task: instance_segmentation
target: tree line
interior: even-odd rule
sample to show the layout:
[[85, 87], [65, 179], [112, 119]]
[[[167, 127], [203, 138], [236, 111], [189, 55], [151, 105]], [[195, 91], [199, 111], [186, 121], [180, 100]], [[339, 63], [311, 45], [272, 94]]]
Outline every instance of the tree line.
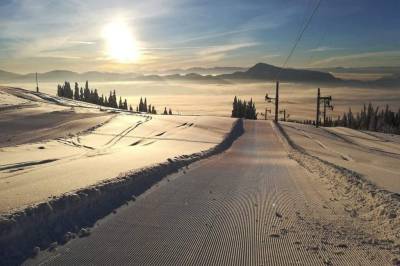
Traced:
[[[79, 83], [75, 82], [74, 90], [73, 91], [69, 82], [65, 81], [64, 85], [57, 85], [57, 96], [95, 104], [103, 106], [115, 108], [120, 109], [133, 111], [132, 105], [128, 106], [127, 99], [122, 100], [121, 96], [117, 102], [117, 96], [115, 90], [111, 91], [108, 97], [103, 95], [99, 96], [97, 89], [90, 89], [88, 81], [87, 80], [85, 84], [85, 88], [79, 87]], [[141, 97], [136, 109], [137, 112], [143, 112], [151, 114], [158, 114], [155, 106], [147, 103], [147, 99]], [[172, 111], [170, 107], [168, 112], [166, 106], [164, 110], [164, 115], [172, 115]]]
[[170, 107], [169, 109], [168, 112], [166, 106], [163, 113], [165, 115], [172, 115], [172, 111]]
[[[358, 130], [366, 130], [385, 133], [400, 134], [400, 109], [396, 112], [391, 110], [387, 104], [383, 110], [379, 106], [375, 107], [369, 102], [368, 107], [365, 103], [361, 111], [354, 113], [351, 108], [346, 112], [334, 119], [328, 116], [325, 122], [320, 124], [327, 127], [334, 127], [339, 126], [346, 127]], [[315, 125], [315, 120], [307, 120], [299, 121], [289, 120], [290, 122], [294, 122], [306, 124], [310, 124]]]
[[255, 104], [252, 100], [252, 97], [251, 100], [247, 102], [244, 99], [243, 101], [235, 96], [234, 98], [233, 105], [232, 114], [231, 116], [235, 118], [243, 118], [256, 120], [257, 118], [257, 114]]
[[144, 102], [141, 96], [138, 106], [136, 107], [136, 111], [139, 112], [143, 112], [153, 114], [157, 114], [157, 112], [153, 104], [153, 107], [151, 104], [147, 105], [147, 100], [145, 97]]
[[[148, 106], [147, 104], [147, 100], [148, 99], [144, 98], [144, 101], [142, 97], [141, 96], [138, 106], [136, 107], [136, 111], [139, 112], [143, 112], [153, 114], [157, 114], [157, 112], [154, 105], [149, 104]], [[168, 111], [167, 110], [166, 106], [163, 113], [163, 115], [172, 115], [172, 111], [170, 107]]]
[[[97, 89], [90, 89], [88, 81], [87, 80], [85, 84], [85, 88], [79, 87], [79, 83], [75, 82], [74, 90], [73, 91], [69, 82], [65, 81], [64, 85], [57, 85], [57, 96], [63, 97], [80, 101], [82, 101], [99, 105], [109, 107], [121, 109], [128, 110], [128, 106], [127, 99], [122, 100], [121, 96], [117, 102], [117, 98], [115, 90], [111, 91], [110, 92], [108, 97], [103, 95], [99, 96]], [[133, 111], [131, 104], [129, 110]]]
[[341, 116], [339, 116], [335, 121], [329, 120], [328, 126], [339, 126], [348, 127], [354, 129], [374, 131], [388, 133], [400, 134], [400, 109], [396, 112], [391, 110], [387, 104], [384, 109], [380, 109], [379, 106], [375, 107], [369, 102], [368, 106], [364, 105], [361, 111], [356, 113], [352, 112], [351, 108]]

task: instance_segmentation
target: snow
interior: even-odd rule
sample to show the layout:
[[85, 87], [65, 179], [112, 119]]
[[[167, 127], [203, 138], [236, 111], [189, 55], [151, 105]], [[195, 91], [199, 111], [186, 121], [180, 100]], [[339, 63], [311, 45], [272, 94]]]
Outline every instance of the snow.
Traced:
[[0, 90], [0, 108], [3, 107], [15, 105], [25, 104], [29, 102], [29, 100], [17, 97], [4, 91]]
[[[16, 125], [8, 121], [4, 122], [19, 128], [22, 131], [13, 138], [20, 138], [19, 145], [11, 145], [3, 142], [0, 151], [0, 213], [6, 213], [24, 208], [30, 205], [45, 201], [50, 197], [57, 197], [65, 193], [78, 190], [107, 180], [111, 180], [128, 172], [163, 163], [170, 159], [184, 155], [189, 155], [207, 150], [222, 142], [236, 120], [229, 118], [206, 116], [179, 116], [145, 115], [123, 112], [101, 111], [91, 105], [62, 99], [52, 96], [50, 100], [45, 100], [41, 102], [35, 100], [36, 95], [22, 91], [24, 99], [29, 98], [28, 102], [33, 102], [40, 106], [27, 109], [18, 109], [7, 111], [7, 116], [12, 117], [26, 118], [25, 123]], [[50, 114], [56, 118], [66, 117], [65, 112], [70, 112], [70, 116], [76, 116], [74, 123], [70, 122], [58, 126], [61, 132], [54, 133], [56, 120], [30, 133], [41, 134], [45, 131], [51, 130], [50, 138], [39, 142], [31, 141], [32, 136], [23, 129], [30, 128], [29, 117], [37, 108], [43, 119], [48, 118]], [[94, 119], [96, 123], [85, 123]], [[3, 94], [11, 90], [2, 90]], [[71, 111], [71, 105], [75, 106]], [[44, 99], [44, 95], [39, 95]]]
[[299, 164], [315, 175], [326, 186], [333, 196], [330, 200], [344, 206], [344, 211], [354, 218], [358, 217], [364, 222], [362, 226], [366, 228], [365, 231], [374, 232], [381, 240], [398, 246], [400, 242], [400, 225], [399, 182], [399, 146], [398, 138], [389, 135], [385, 137], [381, 134], [351, 130], [347, 128], [316, 128], [311, 126], [291, 123], [282, 123], [276, 127], [278, 134], [288, 150], [290, 158], [294, 159]]
[[[136, 188], [142, 192], [163, 177], [195, 161], [221, 151], [221, 143], [228, 143], [240, 135], [240, 121], [225, 117], [205, 116], [170, 116], [137, 114], [64, 99], [45, 94], [10, 88], [0, 88], [0, 187], [0, 231], [3, 235], [2, 242], [9, 244], [7, 239], [14, 240], [14, 248], [20, 248], [17, 243], [26, 238], [28, 243], [32, 232], [40, 228], [46, 232], [52, 225], [60, 222], [67, 227], [85, 221], [87, 213], [97, 218], [102, 215], [98, 210], [109, 211], [120, 205], [137, 193]], [[293, 148], [289, 149], [289, 156], [315, 175], [315, 188], [321, 188], [318, 193], [324, 193], [329, 189], [332, 204], [337, 204], [352, 217], [359, 217], [369, 225], [371, 231], [376, 229], [376, 234], [399, 244], [400, 225], [399, 184], [400, 137], [380, 133], [357, 131], [345, 128], [315, 128], [311, 126], [291, 123], [281, 123], [282, 127]], [[307, 188], [307, 183], [298, 178], [302, 191], [307, 194], [317, 193]], [[265, 161], [271, 151], [265, 150]], [[214, 109], [210, 107], [208, 111], [212, 113]], [[286, 154], [283, 148], [279, 153]], [[280, 212], [274, 215], [279, 218]], [[273, 161], [278, 164], [283, 162]]]
[[282, 123], [282, 126], [294, 143], [307, 152], [307, 153], [339, 166], [356, 172], [362, 175], [369, 181], [381, 188], [385, 189], [392, 192], [400, 193], [400, 145], [399, 138], [385, 134], [353, 130], [353, 129], [339, 127], [333, 128], [316, 128], [310, 125], [305, 125], [293, 123]]

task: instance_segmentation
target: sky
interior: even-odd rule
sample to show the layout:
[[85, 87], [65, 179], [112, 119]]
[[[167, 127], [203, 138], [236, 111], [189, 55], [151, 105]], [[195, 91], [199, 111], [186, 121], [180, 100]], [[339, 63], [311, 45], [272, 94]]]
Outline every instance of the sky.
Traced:
[[[42, 72], [58, 69], [65, 69], [79, 72], [92, 71], [127, 72], [147, 73], [179, 68], [225, 66], [248, 67], [260, 62], [281, 66], [292, 48], [297, 37], [319, 0], [222, 0], [204, 1], [182, 0], [140, 0], [84, 0], [0, 0], [0, 69], [19, 73]], [[319, 8], [304, 34], [287, 66], [301, 68], [387, 66], [400, 66], [400, 0], [322, 0]]]

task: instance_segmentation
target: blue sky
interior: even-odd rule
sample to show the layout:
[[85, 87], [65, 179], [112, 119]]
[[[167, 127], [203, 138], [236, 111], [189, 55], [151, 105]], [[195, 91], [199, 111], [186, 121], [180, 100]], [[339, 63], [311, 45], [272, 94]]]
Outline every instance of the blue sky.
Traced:
[[[48, 0], [0, 0], [0, 69], [22, 73], [58, 69], [67, 69], [81, 72], [93, 70], [131, 72], [148, 72], [174, 68], [185, 68], [195, 66], [250, 66], [258, 62], [282, 65], [300, 29], [315, 7], [317, 0], [268, 0], [258, 1], [216, 0], [212, 1], [160, 0], [134, 1], [130, 0], [96, 1], [66, 0], [62, 1]], [[400, 66], [400, 0], [375, 1], [369, 0], [322, 0], [321, 6], [304, 35], [288, 65], [290, 67], [377, 66]], [[104, 28], [116, 21], [124, 26], [113, 48], [109, 48], [113, 30], [105, 37]], [[124, 55], [131, 46], [140, 56], [131, 60], [116, 60], [114, 54]], [[121, 48], [118, 43], [126, 43]]]

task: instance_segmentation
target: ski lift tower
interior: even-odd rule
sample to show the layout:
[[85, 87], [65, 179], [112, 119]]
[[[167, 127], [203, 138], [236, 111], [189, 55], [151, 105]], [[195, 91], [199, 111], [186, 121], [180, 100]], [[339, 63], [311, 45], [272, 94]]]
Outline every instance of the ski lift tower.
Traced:
[[265, 119], [266, 121], [268, 117], [268, 113], [271, 113], [271, 109], [267, 107], [265, 109], [265, 115], [264, 113], [265, 117]]
[[276, 93], [275, 98], [269, 97], [267, 92], [265, 97], [265, 101], [269, 102], [270, 104], [273, 100], [275, 104], [275, 122], [278, 123], [279, 107], [279, 81], [276, 81]]
[[286, 120], [289, 116], [290, 115], [286, 113], [286, 109], [282, 109], [284, 110], [280, 110], [279, 113], [282, 114], [283, 114], [283, 121], [287, 121]]
[[317, 106], [316, 117], [316, 121], [315, 123], [316, 127], [319, 127], [320, 123], [320, 108], [321, 100], [324, 106], [323, 115], [324, 126], [326, 126], [326, 109], [329, 108], [333, 111], [333, 105], [331, 105], [332, 97], [330, 96], [326, 96], [322, 97], [320, 92], [320, 88], [318, 88], [317, 97]]

